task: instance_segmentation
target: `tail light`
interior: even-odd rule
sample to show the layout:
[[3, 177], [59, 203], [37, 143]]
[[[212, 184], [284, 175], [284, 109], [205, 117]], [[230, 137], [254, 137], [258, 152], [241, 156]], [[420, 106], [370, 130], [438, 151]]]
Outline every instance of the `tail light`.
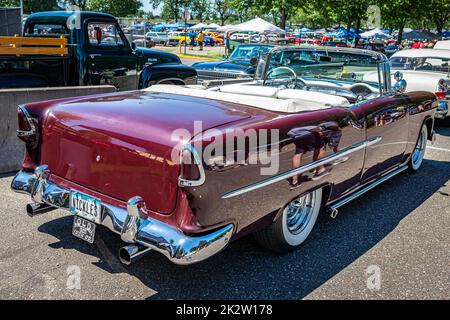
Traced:
[[448, 89], [448, 86], [444, 79], [440, 79], [437, 86], [436, 92], [435, 94], [438, 99], [443, 99], [446, 97]]
[[34, 148], [36, 147], [38, 142], [37, 131], [37, 119], [32, 118], [24, 106], [18, 106], [18, 123], [19, 129], [17, 130], [17, 134], [18, 138], [25, 142], [29, 147]]
[[181, 173], [179, 179], [179, 186], [190, 187], [200, 186], [204, 184], [205, 180], [205, 174], [203, 166], [202, 160], [196, 149], [192, 145], [188, 144], [183, 147], [180, 158], [181, 162]]

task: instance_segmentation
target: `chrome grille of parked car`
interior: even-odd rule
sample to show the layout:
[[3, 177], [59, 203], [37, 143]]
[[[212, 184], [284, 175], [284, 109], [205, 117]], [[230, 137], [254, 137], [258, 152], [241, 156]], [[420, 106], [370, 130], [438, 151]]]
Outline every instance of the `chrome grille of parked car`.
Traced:
[[252, 78], [250, 77], [252, 76], [243, 74], [227, 72], [216, 71], [198, 70], [197, 70], [199, 78], [203, 80], [208, 80], [222, 78], [230, 78], [234, 79], [239, 78]]

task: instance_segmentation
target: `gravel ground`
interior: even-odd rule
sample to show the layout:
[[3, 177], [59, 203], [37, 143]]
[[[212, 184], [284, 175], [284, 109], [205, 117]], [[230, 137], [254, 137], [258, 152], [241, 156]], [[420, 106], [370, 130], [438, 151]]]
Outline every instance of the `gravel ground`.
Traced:
[[[186, 267], [175, 266], [157, 253], [151, 254], [132, 266], [123, 267], [115, 255], [122, 244], [119, 237], [104, 229], [98, 229], [95, 245], [91, 245], [71, 236], [71, 218], [59, 210], [31, 219], [23, 211], [29, 200], [27, 196], [16, 194], [8, 190], [13, 175], [0, 176], [0, 231], [2, 242], [0, 249], [0, 299], [239, 299], [450, 299], [450, 128], [436, 128], [439, 134], [436, 144], [428, 149], [421, 171], [415, 175], [402, 174], [341, 209], [338, 218], [334, 220], [325, 215], [321, 216], [310, 238], [301, 249], [286, 255], [275, 255], [259, 247], [250, 236], [234, 242], [222, 253], [203, 263]], [[80, 272], [80, 287], [72, 276]], [[381, 282], [371, 282], [375, 276]]]

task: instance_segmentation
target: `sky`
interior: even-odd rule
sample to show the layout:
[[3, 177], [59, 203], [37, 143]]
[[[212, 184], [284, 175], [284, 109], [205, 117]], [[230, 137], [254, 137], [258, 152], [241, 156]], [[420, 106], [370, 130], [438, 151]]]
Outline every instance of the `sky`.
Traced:
[[150, 0], [141, 0], [142, 4], [143, 2], [143, 7], [145, 11], [148, 11], [153, 10], [152, 6], [149, 1]]

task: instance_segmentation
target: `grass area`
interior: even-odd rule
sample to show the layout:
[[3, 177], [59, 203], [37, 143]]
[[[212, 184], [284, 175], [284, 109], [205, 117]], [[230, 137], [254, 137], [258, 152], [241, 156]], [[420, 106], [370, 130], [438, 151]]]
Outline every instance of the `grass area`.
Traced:
[[187, 48], [186, 52], [186, 56], [184, 53], [184, 48], [181, 48], [181, 54], [180, 53], [180, 48], [178, 47], [171, 47], [156, 46], [154, 49], [173, 53], [179, 55], [182, 55], [183, 57], [195, 59], [216, 60], [221, 60], [225, 59], [223, 53], [219, 52], [221, 48], [217, 47], [205, 47], [204, 51], [202, 52], [198, 51], [198, 49], [193, 51], [192, 51]]

